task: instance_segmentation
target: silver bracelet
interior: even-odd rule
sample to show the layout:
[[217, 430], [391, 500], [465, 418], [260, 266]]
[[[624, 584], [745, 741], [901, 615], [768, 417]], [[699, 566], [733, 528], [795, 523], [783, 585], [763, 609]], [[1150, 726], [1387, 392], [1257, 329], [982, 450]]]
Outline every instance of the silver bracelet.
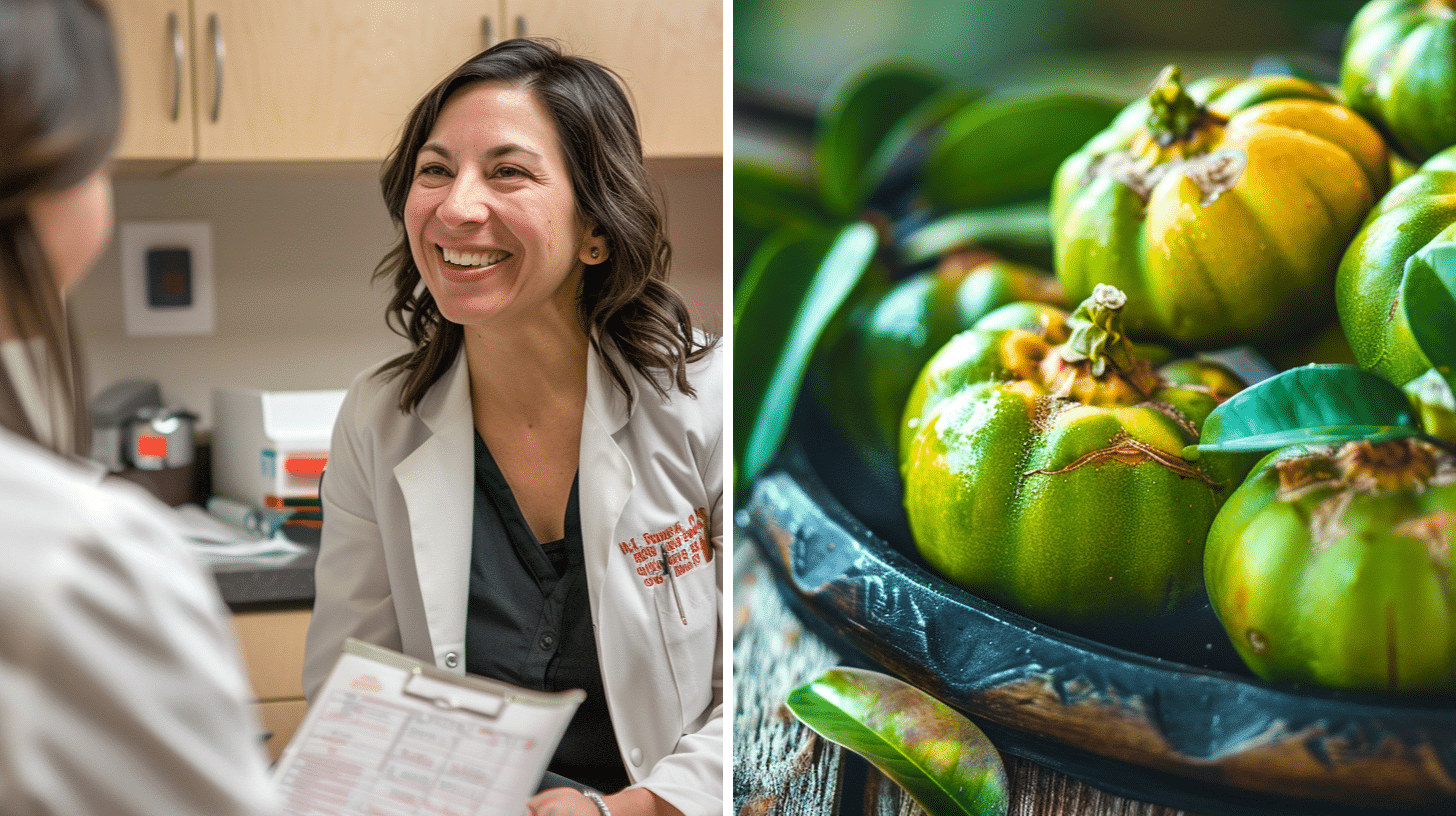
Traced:
[[601, 795], [594, 791], [582, 790], [582, 794], [596, 805], [602, 816], [612, 816], [611, 811]]

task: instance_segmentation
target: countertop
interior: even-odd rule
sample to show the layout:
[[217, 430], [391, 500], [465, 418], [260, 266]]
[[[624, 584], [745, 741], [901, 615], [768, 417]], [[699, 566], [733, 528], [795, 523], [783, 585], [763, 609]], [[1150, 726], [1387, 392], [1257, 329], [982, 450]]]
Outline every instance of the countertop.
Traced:
[[284, 556], [266, 556], [232, 559], [225, 563], [212, 565], [212, 571], [223, 599], [233, 610], [258, 605], [311, 605], [314, 595], [313, 572], [318, 553], [317, 543], [305, 544], [305, 552]]

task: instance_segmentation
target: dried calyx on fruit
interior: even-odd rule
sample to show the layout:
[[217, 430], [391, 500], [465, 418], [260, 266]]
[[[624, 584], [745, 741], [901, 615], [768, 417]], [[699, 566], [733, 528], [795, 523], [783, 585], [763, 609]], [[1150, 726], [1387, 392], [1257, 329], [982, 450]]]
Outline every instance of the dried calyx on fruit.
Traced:
[[1412, 692], [1456, 692], [1456, 599], [1453, 595], [1451, 549], [1456, 533], [1456, 455], [1426, 437], [1409, 436], [1377, 442], [1359, 439], [1336, 444], [1284, 448], [1266, 457], [1222, 509], [1209, 535], [1205, 577], [1210, 598], [1235, 647], [1253, 671], [1266, 679], [1355, 689]]
[[956, 336], [928, 363], [908, 401], [900, 439], [906, 510], [918, 549], [930, 564], [957, 583], [1025, 614], [1062, 625], [1141, 619], [1174, 609], [1199, 596], [1203, 540], [1218, 506], [1246, 469], [1247, 461], [1228, 458], [1192, 462], [1182, 457], [1183, 448], [1197, 440], [1203, 419], [1241, 384], [1223, 367], [1205, 361], [1183, 361], [1163, 375], [1153, 369], [1122, 330], [1123, 292], [1100, 286], [1061, 326], [1048, 321], [1043, 334], [1018, 328], [974, 329]]

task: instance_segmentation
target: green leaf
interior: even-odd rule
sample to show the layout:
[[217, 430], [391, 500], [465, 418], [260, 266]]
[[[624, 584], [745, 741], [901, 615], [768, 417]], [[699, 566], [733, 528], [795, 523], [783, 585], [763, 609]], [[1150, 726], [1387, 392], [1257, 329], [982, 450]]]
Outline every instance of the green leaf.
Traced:
[[1323, 444], [1365, 439], [1375, 442], [1420, 433], [1409, 400], [1399, 388], [1378, 375], [1352, 365], [1314, 364], [1288, 370], [1245, 389], [1218, 406], [1204, 422], [1199, 444], [1184, 451], [1190, 459], [1200, 452], [1270, 450], [1292, 444]]
[[861, 178], [877, 150], [899, 121], [947, 84], [944, 77], [926, 68], [910, 63], [892, 61], [872, 63], [847, 73], [824, 97], [816, 141], [816, 162], [823, 199], [832, 211], [846, 217], [855, 217], [869, 191]]
[[1438, 373], [1456, 390], [1456, 241], [1428, 244], [1408, 260], [1402, 284], [1401, 299], [1407, 321], [1417, 344]]
[[1055, 172], [1064, 160], [1110, 124], [1123, 106], [1112, 101], [1089, 96], [1056, 93], [984, 99], [966, 106], [945, 122], [922, 171], [922, 188], [932, 205], [939, 210], [974, 209], [1048, 195]]
[[1022, 244], [1051, 243], [1052, 236], [1048, 201], [1044, 199], [999, 207], [956, 212], [933, 221], [910, 234], [901, 245], [905, 261], [912, 264], [940, 256], [950, 250], [970, 245], [996, 241], [1010, 241]]
[[903, 787], [930, 816], [1004, 816], [1007, 810], [1009, 785], [1001, 757], [985, 735], [964, 716], [922, 691], [895, 678], [870, 671], [839, 667], [790, 693], [786, 705], [804, 724], [821, 736], [859, 754]]
[[733, 242], [735, 283], [741, 282], [754, 252], [773, 232], [787, 225], [827, 228], [833, 221], [818, 199], [818, 190], [810, 182], [795, 177], [784, 170], [759, 163], [739, 161], [733, 166]]
[[754, 480], [781, 446], [812, 353], [822, 332], [869, 267], [877, 246], [877, 234], [870, 224], [856, 223], [843, 228], [830, 244], [818, 236], [789, 233], [766, 242], [745, 276], [745, 284], [734, 306], [734, 404], [737, 477], [742, 485]]
[[917, 136], [938, 126], [949, 117], [984, 94], [980, 90], [958, 85], [950, 85], [933, 93], [914, 108], [902, 116], [883, 137], [864, 167], [860, 172], [858, 189], [854, 200], [861, 206], [867, 205], [877, 190], [885, 181], [895, 163]]

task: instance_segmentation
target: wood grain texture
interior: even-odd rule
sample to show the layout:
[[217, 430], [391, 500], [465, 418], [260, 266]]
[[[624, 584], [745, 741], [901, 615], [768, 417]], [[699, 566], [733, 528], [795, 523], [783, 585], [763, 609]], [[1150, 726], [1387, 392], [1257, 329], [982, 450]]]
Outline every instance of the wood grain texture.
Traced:
[[242, 652], [250, 685], [256, 698], [262, 701], [303, 699], [302, 672], [306, 632], [311, 618], [311, 608], [234, 612], [232, 620]]
[[[759, 551], [741, 532], [735, 543], [735, 607], [734, 688], [737, 709], [734, 727], [733, 760], [734, 812], [739, 816], [782, 814], [832, 816], [846, 812], [877, 816], [926, 816], [900, 786], [870, 767], [863, 790], [848, 790], [843, 749], [822, 740], [797, 722], [782, 704], [789, 691], [838, 663], [841, 657], [814, 633], [805, 630], [785, 604]], [[1198, 816], [1192, 813], [1115, 796], [1037, 764], [1003, 754], [1011, 787], [1008, 816]]]
[[[1007, 816], [1199, 816], [1190, 812], [1116, 796], [1031, 762], [1003, 754], [1011, 789]], [[926, 816], [925, 811], [918, 806], [900, 786], [877, 772], [872, 771], [865, 790], [865, 816]]]
[[[177, 166], [192, 159], [195, 154], [190, 52], [190, 28], [189, 5], [186, 0], [113, 0], [109, 5], [117, 42], [123, 93], [122, 130], [116, 153], [118, 160], [153, 162], [159, 170]], [[183, 47], [183, 63], [179, 74], [168, 24], [168, 14], [175, 14]], [[180, 97], [176, 118], [172, 118], [174, 97]]]
[[523, 20], [527, 35], [557, 37], [569, 51], [586, 55], [615, 70], [627, 85], [640, 119], [642, 141], [647, 154], [656, 157], [691, 157], [720, 156], [723, 151], [723, 5], [721, 0], [618, 0], [610, 4], [568, 3], [557, 0], [505, 0], [507, 30], [512, 33], [518, 19]]
[[[426, 13], [414, 0], [196, 0], [191, 4], [177, 0], [117, 0], [114, 5], [126, 94], [125, 124], [118, 157], [134, 165], [164, 166], [166, 162], [349, 161], [379, 162], [389, 152], [410, 109], [432, 85], [470, 56], [514, 33], [514, 19], [523, 20], [529, 35], [559, 37], [571, 52], [595, 57], [622, 75], [637, 106], [646, 154], [653, 157], [713, 157], [722, 156], [723, 12], [721, 0], [696, 0], [668, 3], [650, 0], [604, 4], [542, 0], [432, 0]], [[166, 22], [169, 11], [178, 13], [185, 53], [180, 120], [170, 120], [176, 70]], [[220, 61], [210, 19], [217, 18], [223, 55]]]
[[[437, 0], [424, 14], [416, 3], [393, 0], [367, 3], [356, 0], [284, 0], [262, 4], [249, 0], [196, 0], [193, 11], [192, 52], [194, 56], [199, 159], [204, 161], [311, 160], [342, 161], [378, 161], [386, 155], [412, 106], [435, 81], [486, 45], [481, 21], [499, 6], [461, 0]], [[212, 121], [218, 74], [209, 18], [218, 18], [224, 48], [220, 116]]]
[[838, 813], [843, 766], [842, 748], [823, 740], [800, 723], [783, 703], [789, 692], [840, 662], [839, 656], [812, 634], [804, 632], [781, 598], [752, 547], [738, 541], [734, 551], [735, 580], [734, 593], [736, 632], [734, 647], [733, 807], [738, 816], [819, 816]]

